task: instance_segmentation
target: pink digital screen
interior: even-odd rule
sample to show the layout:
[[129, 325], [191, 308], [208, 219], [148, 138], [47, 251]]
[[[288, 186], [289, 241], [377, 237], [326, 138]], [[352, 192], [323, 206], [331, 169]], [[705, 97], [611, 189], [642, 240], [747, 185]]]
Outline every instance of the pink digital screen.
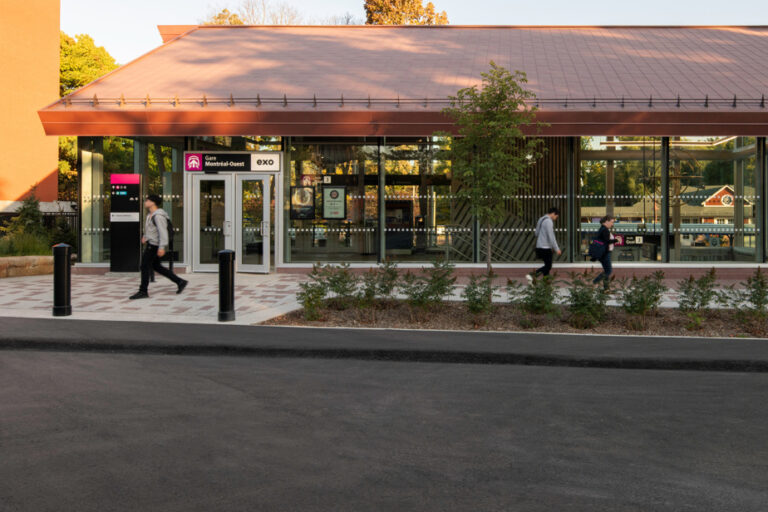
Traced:
[[110, 184], [140, 184], [140, 174], [112, 174], [110, 178]]

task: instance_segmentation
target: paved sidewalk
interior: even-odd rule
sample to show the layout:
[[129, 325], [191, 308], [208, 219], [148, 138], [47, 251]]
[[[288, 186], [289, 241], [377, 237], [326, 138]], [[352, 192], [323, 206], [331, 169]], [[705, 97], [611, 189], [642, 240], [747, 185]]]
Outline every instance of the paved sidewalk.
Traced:
[[[218, 323], [218, 274], [192, 274], [182, 275], [190, 283], [182, 294], [176, 295], [176, 285], [158, 275], [155, 283], [150, 284], [150, 298], [132, 301], [127, 298], [138, 290], [139, 275], [83, 275], [73, 274], [72, 279], [72, 298], [73, 316], [64, 318], [88, 320], [111, 320], [186, 323]], [[283, 274], [255, 275], [239, 273], [236, 277], [235, 306], [236, 310], [236, 320], [230, 323], [245, 325], [261, 322], [299, 308], [295, 298], [298, 283], [302, 276]], [[53, 295], [53, 275], [0, 279], [0, 317], [47, 318], [52, 317]]]
[[[176, 286], [160, 276], [150, 286], [150, 298], [136, 301], [127, 300], [138, 289], [139, 275], [94, 275], [72, 274], [72, 293], [73, 319], [189, 323], [207, 324], [218, 323], [218, 275], [214, 273], [196, 273], [183, 275], [191, 282], [182, 295], [175, 295]], [[236, 274], [236, 319], [233, 324], [246, 325], [260, 323], [300, 308], [295, 296], [299, 283], [307, 277], [302, 274], [274, 274], [265, 275], [255, 274]], [[53, 288], [52, 275], [0, 279], [0, 317], [51, 318]], [[661, 308], [673, 308], [678, 306], [678, 293], [670, 289], [663, 297]], [[461, 278], [449, 300], [461, 301], [466, 279]], [[504, 303], [508, 300], [503, 281], [499, 280], [500, 288], [494, 302]], [[567, 289], [560, 283], [559, 293], [562, 301], [567, 296]], [[616, 300], [611, 299], [607, 305], [618, 306]], [[671, 286], [677, 283], [666, 283]]]

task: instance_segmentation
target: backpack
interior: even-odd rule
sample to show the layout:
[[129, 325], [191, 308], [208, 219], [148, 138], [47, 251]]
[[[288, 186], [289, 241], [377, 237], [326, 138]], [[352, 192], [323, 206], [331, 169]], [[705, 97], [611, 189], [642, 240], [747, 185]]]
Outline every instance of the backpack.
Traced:
[[[173, 270], [173, 264], [174, 260], [173, 253], [174, 229], [173, 223], [170, 218], [166, 214], [166, 218], [168, 237], [168, 248], [167, 255], [168, 257], [170, 270]], [[152, 217], [155, 227], [159, 230], [156, 219], [156, 215]]]
[[593, 239], [589, 247], [588, 251], [591, 261], [596, 261], [601, 259], [604, 255], [606, 251], [606, 244], [602, 241], [598, 239]]

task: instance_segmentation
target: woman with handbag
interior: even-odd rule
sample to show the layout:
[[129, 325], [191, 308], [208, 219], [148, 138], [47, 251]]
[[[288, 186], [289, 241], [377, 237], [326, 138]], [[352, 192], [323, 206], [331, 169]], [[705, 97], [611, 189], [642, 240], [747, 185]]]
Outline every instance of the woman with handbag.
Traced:
[[600, 220], [601, 226], [596, 237], [592, 243], [597, 246], [602, 245], [602, 255], [596, 259], [602, 264], [603, 272], [594, 279], [593, 283], [596, 284], [603, 280], [605, 288], [608, 288], [610, 277], [612, 273], [612, 268], [611, 255], [615, 244], [617, 240], [613, 238], [611, 231], [615, 221], [614, 217], [607, 215]]

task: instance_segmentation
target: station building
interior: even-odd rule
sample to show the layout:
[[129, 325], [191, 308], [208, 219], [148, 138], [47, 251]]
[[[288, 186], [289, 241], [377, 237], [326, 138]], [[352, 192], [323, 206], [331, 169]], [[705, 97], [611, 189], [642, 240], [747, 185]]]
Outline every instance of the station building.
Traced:
[[[604, 214], [617, 216], [617, 265], [630, 267], [755, 266], [766, 262], [766, 136], [768, 132], [768, 27], [545, 27], [461, 26], [160, 26], [163, 45], [38, 112], [47, 135], [78, 135], [81, 221], [79, 266], [105, 267], [110, 261], [110, 174], [139, 174], [143, 194], [160, 194], [176, 228], [174, 257], [188, 271], [213, 271], [219, 249], [235, 249], [239, 271], [266, 272], [306, 268], [314, 262], [346, 262], [365, 266], [387, 259], [417, 266], [441, 257], [468, 268], [485, 260], [486, 237], [491, 237], [496, 266], [529, 268], [535, 258], [533, 229], [537, 218], [554, 205], [563, 212], [555, 227], [563, 252], [561, 264], [584, 265], [588, 244]], [[519, 211], [510, 204], [507, 219], [489, 231], [475, 223], [470, 207], [457, 199], [447, 142], [435, 134], [454, 130], [451, 120], [441, 112], [460, 88], [477, 84], [491, 62], [527, 73], [529, 89], [536, 93], [546, 152], [533, 171]]]

